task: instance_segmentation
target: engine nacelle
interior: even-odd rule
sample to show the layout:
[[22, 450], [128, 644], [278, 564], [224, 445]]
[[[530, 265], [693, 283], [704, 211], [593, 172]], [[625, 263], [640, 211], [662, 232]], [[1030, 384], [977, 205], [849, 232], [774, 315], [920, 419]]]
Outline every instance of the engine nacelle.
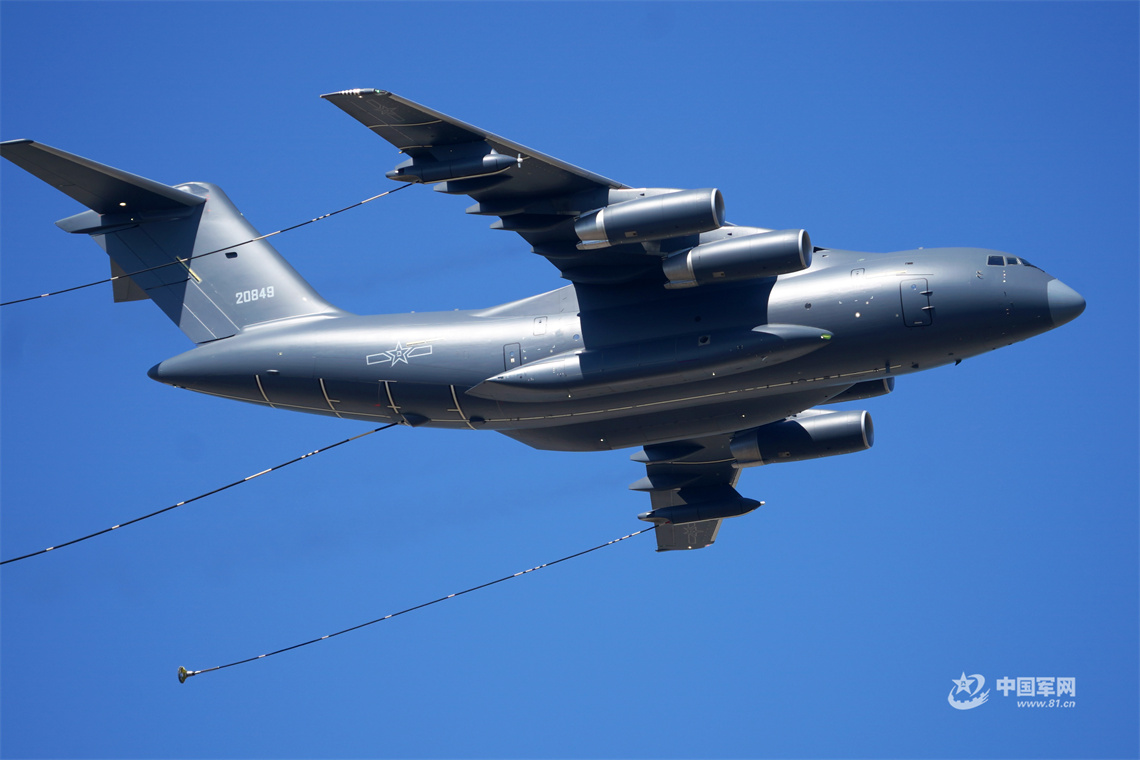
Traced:
[[683, 288], [712, 283], [727, 282], [774, 276], [802, 270], [811, 265], [813, 248], [809, 235], [803, 229], [768, 232], [721, 240], [696, 246], [688, 251], [668, 257], [663, 261], [663, 269], [668, 281], [666, 288]]
[[617, 203], [583, 215], [575, 222], [574, 229], [582, 243], [579, 248], [594, 247], [658, 240], [710, 231], [724, 225], [724, 204], [722, 196], [718, 189], [711, 188], [674, 192]]
[[730, 448], [737, 468], [784, 462], [799, 461], [867, 450], [873, 445], [874, 435], [871, 417], [867, 411], [818, 412], [810, 411], [781, 421], [738, 433], [731, 439]]

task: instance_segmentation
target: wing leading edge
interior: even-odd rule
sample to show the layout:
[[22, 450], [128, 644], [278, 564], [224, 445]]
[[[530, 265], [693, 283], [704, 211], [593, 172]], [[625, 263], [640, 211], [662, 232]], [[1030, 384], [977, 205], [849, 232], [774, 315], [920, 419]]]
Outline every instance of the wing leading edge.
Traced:
[[[534, 150], [383, 90], [357, 89], [322, 96], [410, 157], [385, 175], [396, 181], [430, 184], [439, 192], [466, 195], [477, 201], [466, 213], [500, 217], [491, 228], [516, 232], [561, 270], [563, 278], [582, 284], [617, 284], [639, 280], [667, 283], [662, 261], [667, 255], [690, 249], [699, 244], [767, 230], [734, 227], [724, 223], [722, 197], [716, 189], [633, 188]], [[691, 277], [691, 272], [668, 277]]]

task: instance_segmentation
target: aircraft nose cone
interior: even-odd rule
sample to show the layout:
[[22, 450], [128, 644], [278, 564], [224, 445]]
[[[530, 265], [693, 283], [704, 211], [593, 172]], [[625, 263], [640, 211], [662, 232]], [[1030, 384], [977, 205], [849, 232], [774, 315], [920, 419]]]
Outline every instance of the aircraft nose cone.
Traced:
[[1080, 294], [1059, 280], [1054, 279], [1048, 282], [1047, 289], [1047, 297], [1050, 315], [1052, 321], [1055, 327], [1059, 326], [1075, 319], [1085, 310], [1086, 302]]
[[151, 367], [147, 372], [148, 377], [159, 382], [166, 382], [166, 378], [162, 370], [162, 362]]

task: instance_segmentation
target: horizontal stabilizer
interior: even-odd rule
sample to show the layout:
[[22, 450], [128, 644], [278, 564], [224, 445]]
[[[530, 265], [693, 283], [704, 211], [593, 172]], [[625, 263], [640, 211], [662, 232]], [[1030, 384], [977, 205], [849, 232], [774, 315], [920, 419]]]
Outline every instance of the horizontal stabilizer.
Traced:
[[31, 140], [17, 140], [0, 143], [0, 155], [89, 208], [101, 214], [179, 209], [198, 206], [205, 202], [203, 198], [90, 160]]

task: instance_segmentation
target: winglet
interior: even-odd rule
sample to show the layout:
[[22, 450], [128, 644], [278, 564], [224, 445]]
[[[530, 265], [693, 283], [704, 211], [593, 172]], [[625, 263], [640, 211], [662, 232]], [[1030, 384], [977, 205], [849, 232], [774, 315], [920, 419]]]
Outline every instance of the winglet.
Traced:
[[131, 174], [31, 140], [15, 140], [0, 143], [0, 155], [67, 195], [100, 214], [181, 209], [198, 206], [205, 202], [203, 198], [136, 175]]

